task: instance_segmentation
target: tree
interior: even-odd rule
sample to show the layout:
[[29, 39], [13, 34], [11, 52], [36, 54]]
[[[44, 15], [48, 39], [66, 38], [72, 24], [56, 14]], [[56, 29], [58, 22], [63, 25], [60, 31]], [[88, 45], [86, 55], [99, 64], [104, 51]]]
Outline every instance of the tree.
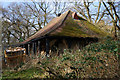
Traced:
[[[12, 3], [9, 7], [8, 5], [8, 10], [7, 8], [3, 10], [2, 9], [3, 25], [4, 26], [3, 29], [4, 27], [2, 34], [3, 32], [3, 40], [5, 43], [6, 41], [8, 45], [9, 44], [12, 43], [9, 41], [11, 41], [15, 42], [13, 41], [15, 37], [16, 40], [15, 41], [19, 42], [19, 41], [27, 39], [29, 37], [44, 26], [48, 23], [48, 18], [47, 18], [49, 13], [50, 12], [46, 9], [49, 8], [48, 3], [36, 3], [32, 2], [34, 3], [22, 3], [16, 4], [18, 3]], [[35, 7], [38, 6], [40, 7]], [[10, 39], [12, 38], [13, 40]]]
[[[0, 57], [2, 54], [2, 21], [0, 16]], [[1, 65], [0, 67], [1, 69]], [[1, 7], [0, 6], [0, 8], [1, 8]], [[1, 12], [0, 11], [0, 13], [1, 13]], [[1, 76], [0, 75], [0, 77], [1, 77]]]
[[[64, 11], [65, 7], [66, 4], [62, 5], [61, 3], [57, 3], [53, 2], [54, 3], [48, 2], [32, 2], [30, 3], [14, 3], [10, 4], [7, 8], [4, 8], [0, 11], [2, 11], [2, 19], [3, 25], [2, 40], [4, 43], [5, 44], [11, 44], [16, 42], [20, 42], [28, 38], [36, 32], [44, 27], [54, 16], [55, 14], [56, 16], [58, 11], [59, 12], [61, 8], [61, 14]], [[51, 7], [51, 4], [53, 4], [53, 7]]]
[[[115, 29], [115, 34], [114, 35], [115, 35], [115, 37], [117, 37], [117, 32], [116, 32], [118, 27], [118, 30], [120, 30], [120, 26], [117, 23], [120, 19], [117, 13], [117, 11], [116, 11], [115, 3], [114, 2], [107, 2], [108, 5], [109, 5], [109, 8], [107, 7], [107, 5], [105, 4], [105, 2], [102, 1], [102, 2], [104, 6], [108, 12], [111, 18], [112, 18], [112, 21]], [[118, 7], [118, 4], [117, 4], [117, 7]], [[109, 9], [110, 8], [110, 9]]]
[[68, 10], [68, 7], [65, 5], [68, 5], [68, 2], [57, 2], [57, 0], [54, 2], [53, 3], [54, 7], [52, 8], [54, 9], [53, 13], [55, 16], [59, 16], [58, 15], [60, 12], [61, 14], [67, 10]]
[[[101, 2], [100, 0], [99, 4], [97, 4], [94, 2], [90, 2], [87, 0], [83, 0], [83, 4], [82, 2], [75, 2], [73, 7], [71, 8], [74, 10], [78, 12], [83, 18], [92, 23], [95, 23], [96, 24], [100, 22], [106, 13], [106, 10], [104, 9], [101, 10]], [[97, 11], [96, 12], [96, 10], [97, 10]]]
[[98, 26], [99, 22], [104, 19], [107, 18], [111, 17], [112, 21], [111, 21], [113, 24], [115, 31], [115, 35], [114, 33], [115, 37], [117, 37], [117, 32], [116, 32], [118, 27], [119, 30], [120, 28], [118, 24], [117, 24], [119, 20], [118, 12], [117, 7], [118, 9], [118, 3], [112, 2], [106, 2], [106, 3], [103, 1], [102, 0], [98, 2], [98, 4], [94, 2], [90, 2], [87, 0], [83, 0], [83, 4], [82, 2], [75, 2], [73, 7], [72, 8], [76, 11], [85, 19], [91, 23], [96, 24], [94, 25]]

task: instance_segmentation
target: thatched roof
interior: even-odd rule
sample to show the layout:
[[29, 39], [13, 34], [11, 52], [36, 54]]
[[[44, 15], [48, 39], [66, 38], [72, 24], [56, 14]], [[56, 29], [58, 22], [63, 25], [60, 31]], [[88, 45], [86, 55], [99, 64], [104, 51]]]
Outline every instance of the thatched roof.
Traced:
[[48, 23], [45, 27], [41, 29], [33, 35], [23, 42], [21, 43], [24, 44], [32, 40], [45, 36], [45, 35], [50, 36], [62, 36], [77, 37], [103, 37], [107, 35], [107, 33], [105, 33], [105, 32], [101, 30], [97, 27], [84, 19], [78, 16], [76, 13], [69, 10], [70, 11], [65, 12], [65, 13], [60, 15], [60, 16], [55, 18]]

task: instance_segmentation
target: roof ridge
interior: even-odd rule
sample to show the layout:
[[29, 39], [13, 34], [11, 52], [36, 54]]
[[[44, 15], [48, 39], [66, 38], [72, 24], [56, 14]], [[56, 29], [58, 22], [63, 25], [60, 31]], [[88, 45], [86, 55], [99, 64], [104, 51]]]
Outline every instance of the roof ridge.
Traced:
[[[29, 38], [22, 42], [21, 43], [21, 44], [25, 44], [25, 43], [37, 38], [40, 37], [44, 36], [50, 33], [60, 27], [66, 19], [69, 13], [73, 11], [67, 10], [69, 11], [67, 11], [63, 14], [62, 14], [58, 17], [53, 18], [46, 26], [43, 26], [45, 27], [39, 30], [33, 35], [29, 37]], [[53, 20], [55, 19], [58, 19], [58, 21], [53, 25], [51, 25], [54, 26], [56, 23], [57, 25], [57, 22], [59, 22], [61, 19], [62, 21], [61, 24], [60, 24], [56, 27], [50, 27], [50, 24], [49, 23]], [[45, 32], [49, 29], [51, 30], [49, 32]], [[62, 15], [64, 17], [63, 20], [62, 19]], [[40, 36], [36, 36], [39, 34]], [[48, 29], [47, 27], [48, 25]], [[42, 32], [41, 33], [41, 31], [42, 31]], [[43, 35], [43, 33], [44, 33], [44, 34]], [[40, 34], [41, 34], [42, 35], [40, 35]]]
[[53, 32], [55, 30], [61, 26], [62, 26], [67, 17], [71, 11], [69, 10], [67, 11], [63, 14], [67, 13], [67, 14], [64, 18], [64, 19], [61, 23], [60, 25], [59, 25], [53, 30], [45, 34], [47, 34]]

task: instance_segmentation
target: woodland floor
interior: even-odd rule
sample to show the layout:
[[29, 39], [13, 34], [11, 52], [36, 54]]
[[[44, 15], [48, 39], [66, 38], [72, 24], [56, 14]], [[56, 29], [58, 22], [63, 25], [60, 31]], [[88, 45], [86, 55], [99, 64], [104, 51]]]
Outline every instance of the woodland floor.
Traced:
[[70, 79], [77, 78], [115, 78], [120, 79], [119, 60], [120, 62], [118, 53], [120, 53], [118, 48], [118, 44], [120, 44], [120, 42], [116, 40], [111, 39], [113, 38], [107, 37], [109, 38], [106, 38], [97, 43], [95, 43], [88, 45], [81, 50], [72, 51], [71, 54], [68, 50], [64, 50], [64, 54], [59, 55], [61, 56], [56, 56], [49, 58], [43, 58], [39, 56], [38, 58], [34, 58], [30, 60], [30, 61], [25, 64], [22, 64], [22, 66], [12, 69], [13, 70], [6, 68], [8, 69], [3, 69], [2, 78], [3, 79], [18, 79], [18, 78], [23, 80], [24, 79], [33, 79], [37, 78], [42, 79], [48, 79], [52, 78], [63, 79], [67, 79], [72, 78]]

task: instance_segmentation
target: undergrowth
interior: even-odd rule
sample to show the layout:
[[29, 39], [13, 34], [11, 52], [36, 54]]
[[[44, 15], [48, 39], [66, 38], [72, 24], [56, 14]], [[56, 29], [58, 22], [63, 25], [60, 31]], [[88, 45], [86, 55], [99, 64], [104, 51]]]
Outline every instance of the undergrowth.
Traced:
[[[45, 76], [42, 78], [55, 78], [59, 79], [80, 78], [119, 78], [119, 73], [118, 75], [119, 70], [118, 55], [118, 53], [120, 53], [118, 48], [118, 44], [119, 42], [109, 37], [110, 38], [105, 38], [105, 39], [97, 43], [94, 43], [87, 46], [82, 49], [84, 50], [80, 50], [72, 51], [75, 53], [69, 52], [69, 50], [64, 49], [64, 54], [62, 54], [59, 56], [54, 56], [50, 58], [39, 58], [39, 59], [37, 63], [34, 68], [38, 70], [34, 71], [34, 69], [30, 72], [29, 69], [26, 69], [24, 73], [20, 71], [19, 71], [15, 73], [14, 72], [6, 73], [3, 72], [3, 77], [21, 78], [28, 76], [30, 76], [30, 78], [35, 78], [35, 76], [36, 75], [36, 77], [41, 77], [40, 74], [41, 73]], [[35, 75], [34, 73], [38, 72]]]

